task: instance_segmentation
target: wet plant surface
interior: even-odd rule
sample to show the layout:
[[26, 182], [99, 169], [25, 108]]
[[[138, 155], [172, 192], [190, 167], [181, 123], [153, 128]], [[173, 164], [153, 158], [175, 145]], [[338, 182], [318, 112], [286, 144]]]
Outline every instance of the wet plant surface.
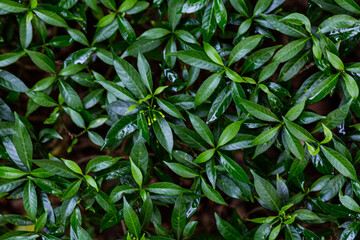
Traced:
[[22, 1], [0, 0], [0, 239], [85, 239], [227, 239], [358, 239], [360, 206], [360, 183], [358, 178], [360, 129], [359, 73], [360, 6], [353, 0], [313, 0], [309, 1], [261, 0], [160, 0], [148, 1], [126, 0], [100, 0]]

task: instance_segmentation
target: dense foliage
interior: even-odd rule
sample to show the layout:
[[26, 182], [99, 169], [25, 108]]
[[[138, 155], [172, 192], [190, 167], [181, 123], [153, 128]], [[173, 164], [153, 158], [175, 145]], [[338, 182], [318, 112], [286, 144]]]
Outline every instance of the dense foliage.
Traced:
[[0, 0], [0, 208], [0, 239], [162, 239], [330, 239], [356, 239], [360, 228], [360, 184], [357, 173], [360, 161], [360, 105], [359, 96], [360, 64], [356, 47], [360, 38], [360, 6], [353, 0], [311, 0], [307, 3], [281, 0], [156, 0], [152, 1], [136, 0]]

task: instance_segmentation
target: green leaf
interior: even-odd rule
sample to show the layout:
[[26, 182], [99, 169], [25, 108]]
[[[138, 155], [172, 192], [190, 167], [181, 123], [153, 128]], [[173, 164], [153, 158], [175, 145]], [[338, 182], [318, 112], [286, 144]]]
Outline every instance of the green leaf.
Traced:
[[273, 231], [271, 231], [268, 239], [271, 240], [273, 240], [277, 238], [280, 232], [281, 228], [281, 226], [283, 225], [279, 224], [274, 228], [271, 230]]
[[150, 140], [150, 133], [148, 123], [146, 119], [144, 114], [140, 112], [138, 112], [137, 117], [137, 125], [140, 132], [141, 130], [142, 136], [149, 144]]
[[243, 236], [230, 224], [219, 217], [217, 213], [214, 213], [216, 221], [217, 228], [221, 235], [227, 240], [231, 240], [236, 239], [240, 240], [243, 239]]
[[72, 121], [80, 128], [84, 128], [84, 129], [86, 128], [84, 120], [80, 114], [76, 111], [75, 111], [72, 109], [68, 107], [63, 107], [64, 111], [70, 116]]
[[330, 148], [329, 148], [322, 145], [320, 147], [322, 152], [330, 163], [334, 166], [333, 167], [343, 175], [350, 178], [350, 179], [358, 181], [357, 180], [357, 176], [356, 171], [351, 163], [342, 155], [336, 151]]
[[118, 10], [119, 12], [123, 12], [128, 10], [130, 9], [136, 4], [137, 0], [125, 0], [120, 6]]
[[354, 199], [349, 196], [344, 196], [340, 189], [339, 194], [339, 199], [342, 205], [343, 205], [350, 210], [359, 213], [360, 211], [360, 207], [356, 202]]
[[135, 69], [133, 66], [123, 59], [115, 56], [114, 61], [114, 66], [117, 73], [119, 77], [129, 91], [133, 93], [136, 97], [140, 99], [145, 98], [148, 93], [140, 75]]
[[177, 163], [164, 162], [170, 169], [178, 175], [185, 178], [194, 178], [198, 176], [199, 176], [199, 174], [195, 172], [195, 171], [188, 167], [181, 164]]
[[140, 187], [142, 186], [143, 180], [143, 176], [141, 172], [140, 168], [137, 167], [130, 158], [131, 170], [132, 175], [135, 181], [138, 185]]
[[78, 174], [82, 175], [82, 171], [81, 169], [74, 161], [70, 160], [62, 159], [66, 166], [74, 172]]
[[15, 132], [14, 137], [14, 145], [17, 153], [21, 161], [26, 167], [29, 171], [31, 168], [31, 162], [33, 155], [33, 148], [32, 141], [28, 132], [25, 126], [16, 113], [15, 114], [15, 124], [14, 128]]
[[163, 110], [168, 114], [171, 116], [181, 119], [185, 120], [185, 119], [181, 114], [179, 110], [172, 104], [164, 100], [157, 98], [155, 98], [157, 103], [158, 103], [159, 107]]
[[205, 9], [202, 19], [202, 22], [201, 31], [204, 41], [209, 42], [210, 42], [211, 39], [216, 30], [217, 24], [215, 16], [215, 9], [214, 4], [212, 1]]
[[110, 201], [114, 203], [118, 201], [122, 198], [124, 194], [130, 194], [135, 192], [139, 190], [138, 189], [128, 185], [120, 185], [122, 186], [115, 187], [112, 191], [110, 195]]
[[171, 225], [177, 239], [181, 239], [181, 235], [182, 235], [184, 229], [187, 222], [187, 218], [186, 214], [187, 210], [185, 203], [184, 197], [181, 194], [176, 200], [172, 213], [171, 218]]
[[325, 133], [325, 139], [319, 143], [322, 144], [326, 144], [326, 143], [330, 142], [333, 136], [333, 135], [330, 129], [329, 129], [323, 124], [322, 124], [324, 135]]
[[176, 124], [171, 124], [171, 127], [174, 131], [176, 135], [180, 137], [181, 140], [193, 148], [198, 150], [201, 151], [205, 151], [205, 150], [207, 147], [207, 145], [205, 141], [197, 134], [193, 131], [183, 126], [175, 125]]
[[214, 13], [216, 21], [218, 25], [223, 32], [225, 31], [225, 27], [227, 22], [227, 11], [225, 6], [222, 0], [214, 0]]
[[303, 100], [295, 105], [289, 109], [285, 116], [285, 118], [292, 122], [293, 121], [297, 119], [303, 111], [305, 106], [306, 98], [303, 98]]
[[[47, 179], [36, 178], [32, 177], [27, 177], [30, 179], [39, 187], [44, 191], [53, 195], [57, 196], [61, 196], [63, 193], [63, 188], [62, 188], [52, 181]], [[32, 173], [32, 175], [38, 175], [38, 177], [44, 177], [39, 174], [35, 174], [34, 170]], [[45, 175], [45, 177], [49, 177], [49, 175]], [[47, 173], [49, 174], [48, 171]], [[52, 177], [52, 174], [51, 175]]]
[[242, 182], [246, 183], [250, 183], [250, 181], [246, 173], [240, 165], [226, 155], [220, 152], [218, 152], [218, 153], [220, 157], [220, 161], [221, 165], [223, 165], [227, 172], [235, 179]]
[[291, 14], [290, 14], [281, 19], [281, 21], [286, 21], [293, 24], [298, 25], [305, 25], [306, 30], [310, 33], [311, 33], [311, 24], [309, 19], [304, 15], [300, 13], [293, 13]]
[[353, 0], [335, 0], [336, 3], [341, 7], [346, 10], [355, 14], [360, 14], [360, 8], [358, 4]]
[[308, 51], [298, 53], [298, 54], [286, 63], [281, 69], [279, 76], [279, 82], [283, 81], [287, 81], [296, 76], [309, 60], [310, 58], [311, 51], [310, 50], [306, 50]]
[[255, 189], [258, 194], [260, 198], [266, 205], [270, 210], [276, 211], [280, 211], [281, 207], [281, 201], [275, 189], [272, 184], [267, 181], [255, 173], [254, 171], [250, 170], [254, 178]]
[[324, 97], [330, 93], [330, 92], [335, 86], [338, 80], [340, 73], [336, 73], [338, 74], [333, 74], [328, 77], [324, 80], [322, 81], [312, 89], [309, 95], [307, 103], [310, 104], [317, 102], [324, 98]]
[[101, 85], [108, 91], [118, 98], [126, 102], [137, 102], [131, 94], [124, 88], [117, 84], [106, 80], [99, 76], [100, 75], [94, 72], [94, 74], [98, 83]]
[[197, 116], [188, 112], [189, 118], [196, 132], [209, 144], [214, 147], [214, 138], [212, 133], [207, 124], [204, 122]]
[[206, 197], [212, 201], [213, 201], [219, 204], [226, 205], [227, 207], [227, 204], [222, 197], [219, 192], [218, 192], [205, 182], [204, 179], [201, 179], [201, 188]]
[[280, 121], [276, 115], [269, 110], [263, 106], [253, 102], [245, 100], [246, 99], [240, 99], [242, 105], [250, 114], [259, 119], [265, 121], [276, 122], [280, 122]]
[[4, 67], [12, 64], [19, 60], [21, 57], [25, 55], [25, 52], [23, 51], [21, 52], [15, 52], [5, 53], [0, 55], [0, 67]]
[[327, 50], [326, 51], [327, 57], [329, 61], [334, 68], [338, 70], [344, 70], [344, 65], [342, 61], [338, 56], [331, 52]]
[[64, 198], [62, 199], [66, 199], [70, 198], [76, 194], [79, 190], [80, 186], [82, 182], [82, 179], [80, 179], [70, 184], [65, 191], [62, 196]]
[[58, 75], [65, 76], [73, 75], [81, 71], [86, 68], [87, 68], [87, 66], [79, 64], [74, 64], [76, 65], [71, 65], [67, 66], [60, 71]]
[[258, 82], [260, 83], [266, 80], [272, 76], [273, 76], [277, 69], [279, 65], [279, 63], [274, 61], [264, 67], [260, 73], [260, 74]]
[[118, 19], [118, 21], [114, 20], [114, 21], [105, 27], [101, 28], [97, 28], [94, 35], [92, 45], [93, 45], [96, 43], [101, 42], [111, 37], [119, 28]]
[[42, 91], [48, 88], [55, 82], [56, 78], [55, 76], [51, 76], [53, 77], [48, 77], [43, 79], [39, 81], [33, 86], [31, 90], [34, 91]]
[[26, 50], [26, 52], [34, 63], [40, 68], [45, 71], [49, 73], [55, 74], [56, 73], [55, 64], [49, 57], [39, 52], [34, 51]]
[[153, 124], [153, 128], [157, 139], [164, 148], [167, 151], [171, 154], [173, 147], [174, 144], [173, 139], [173, 135], [170, 127], [168, 123], [163, 117], [159, 116], [157, 116], [157, 120], [152, 123]]
[[278, 134], [279, 129], [281, 126], [281, 124], [280, 124], [275, 127], [268, 129], [264, 131], [259, 135], [255, 138], [251, 144], [254, 145], [258, 145], [266, 143], [271, 140], [274, 136]]
[[313, 132], [316, 132], [320, 130], [323, 124], [329, 128], [330, 129], [332, 129], [338, 126], [347, 116], [349, 112], [350, 107], [352, 103], [352, 101], [349, 101], [349, 102], [345, 104], [331, 112], [315, 126]]
[[23, 200], [24, 208], [29, 217], [34, 221], [36, 217], [37, 213], [38, 201], [36, 190], [32, 181], [30, 180], [29, 179], [25, 185], [23, 195]]
[[220, 148], [222, 150], [230, 151], [234, 150], [238, 150], [252, 147], [253, 145], [251, 144], [252, 142], [255, 138], [255, 136], [247, 134], [241, 134], [239, 135], [234, 137], [229, 143], [225, 145]]
[[141, 227], [139, 219], [135, 212], [132, 208], [127, 201], [125, 197], [124, 198], [124, 204], [123, 209], [124, 219], [127, 229], [128, 227], [129, 232], [133, 234], [136, 238], [139, 238], [141, 233]]
[[218, 141], [217, 146], [218, 147], [225, 145], [227, 143], [235, 137], [239, 131], [241, 126], [244, 121], [245, 120], [240, 120], [242, 121], [237, 121], [233, 123], [232, 123], [225, 128], [220, 136]]
[[97, 190], [95, 191], [99, 191], [97, 184], [93, 177], [92, 177], [89, 175], [85, 175], [84, 178], [88, 184], [89, 185], [94, 188]]
[[122, 140], [137, 129], [136, 122], [136, 115], [128, 115], [121, 118], [114, 124], [112, 126], [109, 130], [106, 135], [104, 144], [102, 147], [102, 149], [109, 145], [112, 145]]
[[243, 16], [247, 17], [247, 18], [251, 17], [250, 14], [250, 12], [245, 1], [243, 0], [230, 0], [231, 4], [235, 9], [237, 11]]
[[85, 35], [85, 34], [80, 31], [76, 29], [68, 28], [67, 31], [71, 37], [71, 38], [80, 43], [88, 47], [90, 46], [88, 41]]
[[108, 25], [115, 19], [116, 15], [117, 14], [113, 13], [111, 14], [105, 15], [105, 16], [101, 18], [95, 26], [98, 27], [104, 27]]
[[195, 158], [194, 163], [202, 163], [206, 162], [212, 158], [214, 154], [216, 149], [214, 148], [210, 149], [209, 149], [205, 151], [198, 155], [196, 159]]
[[232, 50], [230, 54], [228, 67], [229, 66], [238, 61], [255, 48], [259, 43], [264, 36], [265, 35], [255, 35], [246, 38], [240, 41]]
[[178, 38], [185, 42], [194, 44], [199, 45], [199, 44], [196, 39], [191, 33], [184, 30], [176, 30], [174, 33]]
[[46, 107], [53, 107], [58, 106], [58, 103], [50, 97], [47, 95], [41, 92], [28, 92], [27, 94], [32, 101], [41, 106]]
[[16, 179], [21, 177], [25, 175], [26, 175], [26, 173], [18, 169], [10, 167], [4, 166], [0, 166], [0, 177], [6, 179]]
[[136, 35], [134, 30], [132, 26], [128, 21], [127, 19], [120, 15], [118, 15], [117, 18], [118, 27], [121, 35], [126, 42], [130, 44], [136, 41]]
[[345, 240], [357, 235], [360, 229], [360, 224], [357, 222], [352, 222], [346, 227], [348, 228], [345, 228], [340, 237], [340, 240]]
[[285, 136], [285, 140], [287, 145], [292, 153], [293, 153], [295, 157], [301, 160], [304, 160], [305, 154], [303, 146], [298, 138], [294, 137], [287, 129], [284, 129]]
[[196, 221], [191, 221], [187, 223], [184, 229], [183, 233], [183, 237], [189, 237], [193, 235], [195, 231], [195, 229], [197, 225], [200, 222]]
[[222, 116], [229, 106], [232, 100], [232, 91], [230, 87], [231, 86], [227, 86], [218, 94], [216, 98], [213, 102], [211, 106], [207, 117], [207, 122], [205, 123], [209, 124], [220, 118]]
[[212, 94], [215, 90], [219, 84], [221, 80], [224, 73], [224, 71], [222, 71], [213, 74], [204, 81], [198, 90], [196, 94], [195, 101], [195, 108], [199, 105], [205, 102]]
[[182, 14], [180, 13], [184, 0], [171, 0], [169, 1], [168, 10], [168, 17], [171, 30], [172, 30], [173, 33], [180, 20]]
[[273, 1], [271, 0], [259, 0], [256, 4], [253, 12], [253, 16], [254, 16], [258, 15], [266, 10], [270, 5]]
[[186, 193], [190, 193], [192, 192], [188, 190], [183, 188], [173, 183], [169, 182], [157, 182], [159, 183], [154, 183], [145, 188], [147, 190], [152, 193], [169, 196], [175, 196]]
[[238, 74], [234, 71], [229, 68], [226, 67], [225, 70], [226, 76], [233, 81], [239, 83], [246, 83], [246, 81]]
[[35, 233], [36, 231], [36, 233], [41, 231], [45, 226], [47, 222], [48, 214], [48, 210], [46, 210], [37, 220], [35, 224], [34, 231]]
[[290, 167], [288, 178], [288, 180], [293, 179], [297, 177], [301, 174], [302, 174], [306, 167], [308, 162], [302, 158], [295, 158]]
[[168, 56], [175, 56], [185, 63], [198, 68], [207, 70], [212, 71], [221, 71], [223, 67], [213, 62], [204, 52], [196, 50], [190, 50], [186, 50], [180, 51], [173, 53], [168, 54]]
[[164, 50], [165, 60], [166, 64], [171, 68], [173, 68], [175, 65], [176, 61], [176, 57], [174, 56], [168, 56], [168, 53], [176, 52], [177, 50], [177, 48], [174, 37], [172, 36], [171, 36], [166, 45]]
[[285, 118], [282, 119], [284, 120], [287, 130], [297, 138], [305, 142], [316, 142], [316, 139], [305, 129], [297, 124], [290, 121]]
[[308, 37], [308, 33], [302, 27], [289, 23], [281, 21], [279, 20], [283, 17], [279, 16], [270, 14], [262, 14], [261, 16], [276, 30], [286, 35], [297, 38], [304, 38], [299, 40], [305, 41], [303, 39]]
[[142, 38], [147, 39], [159, 39], [164, 37], [170, 34], [172, 32], [165, 28], [151, 28], [143, 33], [138, 39]]
[[18, 78], [14, 75], [4, 70], [0, 70], [0, 86], [1, 86], [7, 90], [11, 91], [20, 92], [24, 92], [28, 91], [28, 87]]
[[150, 221], [153, 214], [154, 209], [153, 204], [151, 200], [150, 194], [148, 193], [146, 193], [146, 196], [144, 200], [143, 198], [143, 204], [141, 207], [140, 213], [139, 217], [140, 217], [141, 226], [142, 228], [146, 227], [146, 226]]
[[142, 80], [144, 84], [150, 92], [151, 94], [153, 91], [152, 73], [151, 71], [149, 63], [147, 61], [141, 51], [138, 51], [138, 57], [137, 66]]
[[184, 13], [192, 13], [197, 11], [203, 8], [209, 1], [210, 0], [199, 0], [201, 1], [195, 0], [187, 0], [183, 5], [181, 12]]
[[277, 45], [277, 46], [270, 47], [261, 49], [255, 52], [248, 57], [245, 61], [242, 67], [242, 74], [248, 72], [255, 70], [259, 68], [268, 61], [270, 60], [276, 50], [281, 47], [281, 45]]
[[85, 172], [87, 174], [90, 172], [98, 172], [105, 169], [110, 167], [116, 163], [121, 158], [113, 158], [109, 156], [99, 156], [89, 161], [87, 164]]
[[356, 82], [349, 74], [345, 73], [345, 75], [343, 76], [345, 83], [346, 89], [352, 98], [355, 99], [357, 98], [359, 94], [359, 90], [358, 86]]
[[33, 36], [33, 30], [31, 22], [29, 22], [27, 21], [27, 17], [23, 17], [20, 22], [19, 30], [20, 36], [20, 41], [21, 45], [24, 49], [28, 48], [32, 40]]
[[304, 39], [299, 39], [291, 42], [286, 45], [279, 50], [275, 55], [273, 59], [273, 62], [281, 63], [289, 60], [299, 53], [305, 46], [307, 42], [310, 39], [306, 38], [302, 38]]
[[13, 190], [23, 184], [26, 180], [27, 179], [15, 179], [11, 180], [5, 179], [0, 179], [0, 194], [1, 194], [12, 191]]
[[167, 65], [171, 68], [173, 68], [175, 65], [176, 61], [176, 57], [174, 56], [170, 56], [167, 54], [173, 53], [177, 51], [177, 48], [175, 40], [173, 36], [171, 36], [168, 41], [165, 47], [164, 52], [165, 58], [164, 58], [166, 65]]
[[19, 3], [14, 1], [8, 0], [0, 0], [0, 9], [4, 10], [11, 13], [18, 13], [23, 12], [27, 10], [28, 10], [28, 8], [22, 4]]
[[46, 159], [42, 159], [40, 160], [32, 160], [33, 163], [42, 168], [43, 168], [49, 172], [62, 177], [66, 178], [75, 179], [79, 178], [79, 175], [75, 174], [72, 170], [67, 167], [63, 162], [55, 160]]
[[68, 28], [68, 26], [65, 20], [54, 12], [49, 11], [45, 10], [40, 10], [34, 10], [35, 13], [40, 19], [49, 24], [52, 25], [60, 27]]
[[205, 52], [210, 59], [217, 64], [222, 65], [223, 65], [223, 62], [220, 56], [214, 47], [212, 47], [209, 43], [205, 42], [203, 42]]

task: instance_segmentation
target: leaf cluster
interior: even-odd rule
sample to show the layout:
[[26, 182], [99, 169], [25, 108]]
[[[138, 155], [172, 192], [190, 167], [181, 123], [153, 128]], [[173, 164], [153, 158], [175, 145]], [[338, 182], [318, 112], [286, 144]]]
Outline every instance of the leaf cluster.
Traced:
[[[0, 239], [77, 239], [81, 240], [96, 239], [104, 233], [111, 232], [116, 238], [145, 240], [196, 239], [328, 239], [332, 237], [343, 240], [359, 238], [360, 222], [360, 183], [357, 175], [360, 159], [360, 103], [359, 96], [360, 62], [356, 62], [360, 37], [360, 6], [353, 0], [309, 0], [305, 12], [286, 6], [293, 4], [291, 0], [121, 0], [0, 0], [0, 198], [9, 202], [19, 198], [23, 205], [23, 215], [0, 209]], [[198, 214], [200, 208], [207, 208], [217, 229], [206, 235]], [[253, 206], [247, 217], [237, 214], [238, 204]], [[233, 212], [231, 217], [214, 210], [214, 203]], [[90, 152], [81, 149], [84, 144]]]

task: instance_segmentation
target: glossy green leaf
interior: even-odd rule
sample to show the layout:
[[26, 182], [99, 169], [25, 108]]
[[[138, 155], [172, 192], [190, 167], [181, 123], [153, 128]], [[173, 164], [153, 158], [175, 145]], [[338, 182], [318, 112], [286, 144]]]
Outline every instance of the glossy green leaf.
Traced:
[[219, 204], [227, 205], [223, 198], [222, 197], [219, 192], [218, 192], [205, 182], [203, 178], [201, 181], [201, 188], [206, 197], [212, 201], [213, 201]]
[[257, 118], [264, 121], [277, 122], [279, 122], [280, 121], [276, 115], [269, 110], [263, 106], [258, 104], [244, 99], [240, 99], [241, 103], [246, 110], [252, 115]]
[[354, 180], [357, 180], [357, 175], [355, 170], [352, 164], [342, 155], [336, 151], [328, 147], [322, 146], [320, 146], [322, 152], [330, 163], [334, 166], [334, 168], [340, 172], [341, 174]]
[[124, 205], [123, 209], [124, 219], [126, 226], [131, 233], [137, 238], [140, 236], [141, 232], [141, 227], [138, 216], [136, 214], [132, 208], [127, 201], [125, 197], [124, 198]]
[[23, 195], [23, 200], [24, 208], [26, 212], [32, 220], [35, 220], [37, 214], [38, 208], [37, 203], [38, 205], [38, 200], [36, 190], [34, 185], [32, 181], [30, 180], [29, 179], [25, 185]]
[[229, 66], [234, 63], [238, 61], [255, 48], [259, 43], [263, 37], [263, 35], [255, 35], [246, 38], [239, 42], [233, 49], [230, 54], [229, 61]]
[[266, 205], [270, 210], [276, 211], [280, 211], [281, 206], [281, 202], [279, 197], [274, 187], [267, 181], [255, 173], [255, 172], [251, 170], [251, 172], [254, 177], [255, 188], [260, 198]]

